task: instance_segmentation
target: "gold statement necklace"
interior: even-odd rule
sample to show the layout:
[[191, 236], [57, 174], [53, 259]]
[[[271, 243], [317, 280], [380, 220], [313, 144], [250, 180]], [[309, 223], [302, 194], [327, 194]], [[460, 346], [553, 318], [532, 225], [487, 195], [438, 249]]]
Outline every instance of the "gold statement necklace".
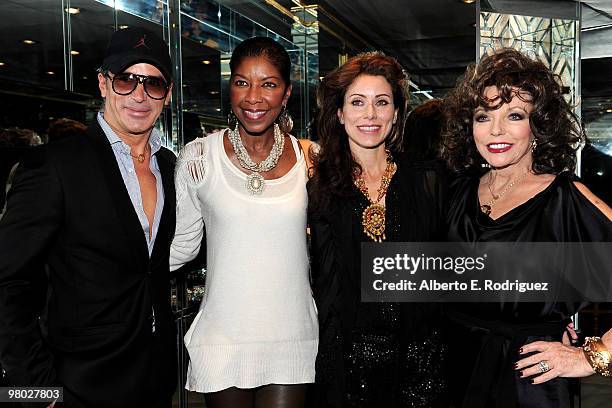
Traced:
[[375, 242], [381, 242], [386, 239], [385, 232], [385, 226], [386, 218], [385, 207], [379, 203], [387, 192], [388, 187], [393, 176], [398, 166], [393, 161], [390, 153], [387, 149], [387, 164], [381, 179], [381, 184], [378, 190], [378, 195], [375, 201], [371, 199], [364, 179], [362, 174], [354, 176], [354, 182], [356, 186], [371, 204], [362, 212], [362, 224], [364, 233]]
[[528, 172], [523, 173], [517, 177], [505, 186], [503, 190], [499, 194], [495, 195], [492, 189], [493, 175], [491, 171], [487, 185], [492, 197], [488, 202], [480, 206], [481, 211], [486, 215], [490, 215], [492, 208], [497, 201], [502, 197], [512, 188], [517, 184], [524, 179]]

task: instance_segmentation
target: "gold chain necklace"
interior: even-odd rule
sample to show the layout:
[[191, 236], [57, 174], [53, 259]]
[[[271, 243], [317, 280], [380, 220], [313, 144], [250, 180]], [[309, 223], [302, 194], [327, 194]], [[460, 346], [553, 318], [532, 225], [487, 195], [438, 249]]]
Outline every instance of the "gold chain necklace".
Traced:
[[354, 176], [354, 182], [356, 186], [364, 195], [371, 204], [362, 212], [362, 218], [363, 232], [375, 242], [381, 242], [386, 239], [385, 232], [385, 224], [386, 220], [385, 207], [379, 203], [386, 194], [390, 182], [398, 166], [393, 161], [390, 153], [387, 149], [387, 165], [381, 179], [381, 184], [378, 190], [378, 196], [375, 201], [371, 199], [364, 179], [362, 174]]
[[494, 194], [492, 190], [492, 176], [493, 178], [492, 172], [490, 173], [489, 180], [487, 183], [487, 185], [492, 197], [487, 203], [480, 206], [481, 211], [486, 215], [490, 215], [492, 208], [497, 201], [502, 197], [513, 187], [525, 178], [529, 171], [527, 171], [516, 178], [506, 185], [502, 191], [497, 195]]
[[132, 155], [130, 151], [129, 155], [133, 158], [136, 159], [139, 163], [143, 163], [145, 159], [147, 150], [149, 145], [147, 144], [143, 153], [139, 154], [136, 156]]

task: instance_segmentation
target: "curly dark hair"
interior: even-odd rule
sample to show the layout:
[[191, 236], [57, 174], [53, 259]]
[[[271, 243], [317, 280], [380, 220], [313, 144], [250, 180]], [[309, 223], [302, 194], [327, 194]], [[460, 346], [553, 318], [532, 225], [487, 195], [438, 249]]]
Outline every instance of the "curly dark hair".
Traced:
[[387, 148], [393, 153], [401, 151], [401, 142], [408, 99], [408, 79], [402, 67], [395, 58], [388, 56], [381, 52], [370, 52], [357, 55], [325, 76], [317, 91], [317, 100], [320, 108], [317, 125], [320, 149], [316, 152], [311, 152], [313, 163], [313, 171], [309, 186], [310, 196], [309, 205], [311, 209], [328, 207], [333, 196], [345, 197], [351, 194], [354, 174], [361, 174], [362, 168], [355, 160], [349, 147], [348, 136], [337, 115], [338, 109], [343, 107], [346, 90], [359, 75], [383, 76], [391, 86], [394, 105], [398, 110], [397, 120], [385, 142]]
[[[473, 137], [473, 117], [475, 109], [482, 106], [488, 109], [497, 109], [515, 97], [534, 105], [529, 118], [531, 131], [536, 139], [537, 145], [533, 153], [532, 171], [536, 174], [557, 174], [565, 170], [573, 171], [576, 164], [576, 152], [580, 144], [586, 140], [579, 121], [564, 97], [560, 78], [541, 62], [531, 59], [517, 50], [504, 48], [491, 55], [484, 57], [479, 64], [468, 67], [466, 73], [445, 100], [445, 122], [442, 134], [441, 155], [447, 162], [449, 168], [457, 172], [472, 171], [479, 171], [485, 162], [478, 152]], [[484, 97], [485, 89], [490, 86], [495, 86], [499, 92], [499, 96], [492, 100]]]

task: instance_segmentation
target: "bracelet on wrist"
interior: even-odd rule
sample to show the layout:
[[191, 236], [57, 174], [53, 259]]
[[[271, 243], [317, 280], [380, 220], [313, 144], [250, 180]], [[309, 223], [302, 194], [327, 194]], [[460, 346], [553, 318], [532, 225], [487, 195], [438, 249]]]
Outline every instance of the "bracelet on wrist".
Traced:
[[612, 360], [610, 352], [607, 349], [600, 337], [587, 337], [582, 348], [587, 360], [595, 372], [605, 377], [612, 377]]

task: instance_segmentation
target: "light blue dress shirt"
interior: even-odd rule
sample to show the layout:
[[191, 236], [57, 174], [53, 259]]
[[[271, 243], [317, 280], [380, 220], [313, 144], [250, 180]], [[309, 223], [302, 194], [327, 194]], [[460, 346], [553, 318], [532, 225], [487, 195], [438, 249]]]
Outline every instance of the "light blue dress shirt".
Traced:
[[140, 188], [131, 154], [130, 146], [121, 140], [111, 128], [105, 120], [101, 111], [97, 116], [97, 120], [109, 141], [118, 164], [123, 180], [136, 213], [141, 224], [148, 247], [149, 256], [151, 256], [159, 226], [161, 216], [164, 204], [164, 193], [162, 179], [155, 153], [159, 151], [161, 147], [161, 134], [155, 127], [152, 131], [149, 139], [149, 143], [151, 150], [150, 169], [156, 180], [157, 197], [152, 229], [151, 235], [149, 222], [144, 210]]

